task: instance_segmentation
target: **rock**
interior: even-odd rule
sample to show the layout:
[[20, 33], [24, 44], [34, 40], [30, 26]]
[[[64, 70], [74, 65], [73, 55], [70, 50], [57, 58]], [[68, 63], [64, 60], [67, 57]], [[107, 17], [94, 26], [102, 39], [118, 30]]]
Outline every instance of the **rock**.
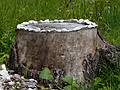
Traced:
[[8, 85], [12, 86], [16, 83], [12, 81], [11, 81], [7, 83], [9, 84]]
[[9, 75], [10, 74], [14, 74], [14, 70], [8, 70]]
[[37, 90], [37, 81], [34, 79], [26, 79], [22, 76], [18, 74], [12, 74], [8, 73], [8, 70], [7, 72], [6, 68], [4, 64], [2, 65], [0, 65], [0, 90], [15, 90], [13, 89], [18, 90]]
[[28, 88], [28, 90], [38, 90], [36, 89]]
[[9, 75], [7, 70], [0, 70], [0, 75], [5, 81], [5, 79], [10, 80], [10, 75]]
[[6, 68], [5, 64], [1, 64], [3, 65], [0, 65], [0, 70], [6, 70]]
[[16, 81], [22, 80], [21, 79], [20, 75], [16, 74], [15, 74], [10, 78], [12, 79]]
[[4, 90], [3, 87], [1, 80], [0, 83], [0, 90]]
[[29, 79], [30, 82], [33, 82], [37, 83], [37, 80], [33, 79]]

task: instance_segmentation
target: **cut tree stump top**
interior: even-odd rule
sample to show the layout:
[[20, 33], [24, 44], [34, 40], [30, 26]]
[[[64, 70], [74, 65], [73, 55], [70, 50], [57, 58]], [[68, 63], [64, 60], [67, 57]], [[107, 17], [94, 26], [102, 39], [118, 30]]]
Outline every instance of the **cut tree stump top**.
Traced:
[[87, 29], [91, 28], [95, 28], [97, 25], [94, 23], [88, 20], [78, 19], [80, 20], [75, 19], [65, 20], [53, 20], [49, 21], [48, 19], [43, 21], [42, 20], [38, 21], [31, 20], [28, 22], [24, 22], [20, 24], [17, 25], [17, 29], [18, 29], [22, 30], [21, 29], [30, 31], [41, 32], [65, 32], [76, 31], [87, 28]]

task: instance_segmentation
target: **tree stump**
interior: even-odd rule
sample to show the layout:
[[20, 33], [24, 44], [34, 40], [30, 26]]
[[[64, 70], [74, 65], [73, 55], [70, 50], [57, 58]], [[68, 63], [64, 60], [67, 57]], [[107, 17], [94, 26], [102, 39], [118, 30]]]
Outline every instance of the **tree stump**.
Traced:
[[43, 21], [34, 21], [32, 20], [28, 22], [22, 22], [24, 23], [18, 25], [16, 31], [16, 41], [14, 47], [12, 48], [12, 52], [10, 56], [9, 63], [8, 61], [10, 69], [14, 69], [17, 72], [23, 75], [26, 75], [31, 78], [36, 78], [38, 73], [42, 68], [47, 67], [57, 76], [59, 74], [71, 76], [81, 82], [89, 81], [90, 79], [94, 78], [98, 63], [99, 63], [99, 54], [97, 50], [99, 48], [105, 48], [105, 44], [103, 40], [99, 37], [96, 24], [88, 20], [79, 19], [81, 20], [79, 20], [74, 19], [70, 20], [55, 20], [51, 21], [47, 20]]

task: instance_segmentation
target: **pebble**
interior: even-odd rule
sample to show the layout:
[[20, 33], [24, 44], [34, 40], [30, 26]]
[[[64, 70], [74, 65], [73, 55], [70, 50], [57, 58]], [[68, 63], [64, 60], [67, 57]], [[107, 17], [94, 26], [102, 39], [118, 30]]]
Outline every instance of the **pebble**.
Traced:
[[9, 75], [7, 70], [0, 70], [0, 78], [1, 76], [4, 80], [8, 79], [6, 80], [10, 80], [10, 75]]
[[16, 83], [12, 81], [11, 81], [7, 83], [9, 84], [8, 85], [12, 86]]

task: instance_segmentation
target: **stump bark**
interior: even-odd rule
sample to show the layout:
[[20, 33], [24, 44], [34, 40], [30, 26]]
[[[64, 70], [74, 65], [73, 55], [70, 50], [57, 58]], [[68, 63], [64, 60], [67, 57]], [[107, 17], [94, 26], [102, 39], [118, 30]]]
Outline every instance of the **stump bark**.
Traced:
[[90, 80], [94, 78], [95, 77], [95, 73], [98, 69], [99, 59], [100, 55], [98, 51], [99, 48], [105, 49], [106, 47], [106, 43], [102, 40], [98, 34], [97, 28], [96, 24], [88, 20], [81, 20], [83, 19], [78, 20], [72, 19], [74, 20], [55, 20], [51, 21], [47, 20], [43, 21], [33, 21], [25, 22], [21, 24], [18, 25], [16, 31], [16, 40], [15, 44], [12, 49], [12, 54], [11, 52], [10, 58], [8, 62], [9, 66], [10, 69], [14, 69], [17, 72], [30, 78], [36, 78], [38, 73], [42, 68], [47, 67], [53, 72], [54, 72], [55, 77], [65, 75], [71, 76], [81, 82], [85, 82]]

